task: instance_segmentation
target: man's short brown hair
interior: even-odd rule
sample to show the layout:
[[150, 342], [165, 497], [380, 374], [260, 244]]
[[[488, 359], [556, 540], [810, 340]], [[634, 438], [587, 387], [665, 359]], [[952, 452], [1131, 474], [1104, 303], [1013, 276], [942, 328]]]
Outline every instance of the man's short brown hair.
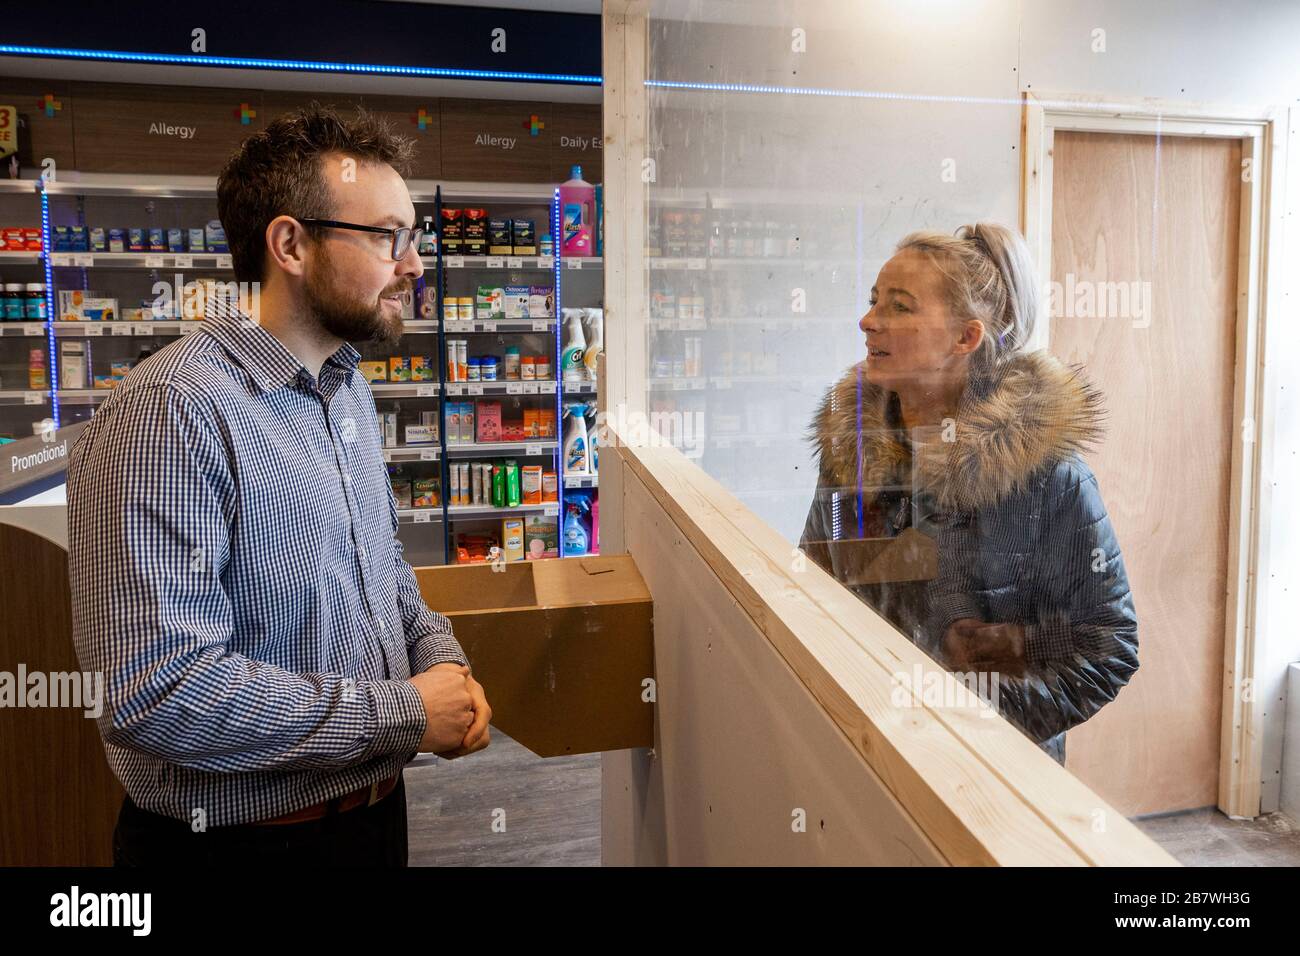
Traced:
[[224, 228], [237, 282], [255, 282], [264, 279], [265, 234], [268, 224], [280, 214], [299, 218], [334, 218], [331, 195], [323, 176], [322, 156], [336, 152], [363, 162], [388, 164], [404, 177], [408, 174], [414, 148], [412, 141], [393, 133], [385, 121], [358, 107], [354, 119], [344, 119], [332, 108], [313, 102], [306, 107], [281, 116], [244, 141], [219, 174], [217, 187], [218, 215]]

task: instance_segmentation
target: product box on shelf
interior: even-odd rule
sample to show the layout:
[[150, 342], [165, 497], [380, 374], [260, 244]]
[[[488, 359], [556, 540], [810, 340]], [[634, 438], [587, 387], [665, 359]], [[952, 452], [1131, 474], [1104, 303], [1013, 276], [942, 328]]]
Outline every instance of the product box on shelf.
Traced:
[[396, 507], [403, 509], [412, 508], [413, 494], [412, 480], [404, 478], [390, 478], [393, 493], [396, 503]]
[[501, 533], [501, 547], [506, 561], [523, 561], [525, 556], [524, 531], [524, 522], [522, 518], [516, 517], [502, 518]]
[[475, 305], [475, 314], [477, 319], [498, 319], [505, 318], [506, 311], [505, 300], [505, 288], [497, 286], [480, 285], [477, 290]]
[[530, 286], [527, 309], [527, 317], [540, 319], [553, 317], [554, 309], [554, 297], [552, 288], [543, 286]]
[[535, 227], [533, 220], [521, 219], [513, 219], [511, 223], [513, 251], [515, 256], [528, 256], [537, 255], [537, 247]]
[[488, 240], [487, 214], [485, 209], [477, 208], [465, 208], [463, 212], [463, 236], [461, 254], [468, 256], [481, 256], [487, 254]]
[[118, 316], [118, 300], [100, 293], [84, 290], [59, 290], [59, 321], [112, 321]]
[[452, 256], [461, 255], [463, 251], [464, 223], [461, 209], [442, 208], [442, 216], [441, 231], [439, 240], [445, 256]]
[[504, 290], [504, 300], [505, 318], [510, 319], [519, 319], [528, 318], [530, 313], [529, 309], [531, 292], [531, 286], [507, 286]]
[[226, 253], [228, 249], [224, 229], [219, 220], [214, 219], [208, 222], [204, 228], [204, 241], [207, 252]]
[[474, 413], [476, 441], [480, 443], [502, 441], [502, 410], [500, 402], [485, 402], [478, 403]]
[[436, 443], [438, 439], [437, 425], [417, 425], [413, 424], [405, 426], [405, 444], [410, 445]]
[[530, 560], [558, 557], [558, 526], [556, 518], [534, 513], [524, 515], [524, 540], [526, 557]]
[[383, 361], [363, 360], [358, 362], [358, 368], [367, 382], [386, 382], [388, 379], [388, 364]]
[[488, 255], [512, 255], [514, 251], [512, 236], [511, 220], [503, 218], [489, 218], [487, 223]]
[[411, 381], [411, 361], [410, 357], [394, 356], [389, 358], [389, 381], [396, 382], [407, 382]]
[[411, 356], [410, 361], [410, 377], [412, 382], [430, 382], [437, 379], [437, 370], [436, 363], [428, 356]]
[[415, 479], [412, 483], [412, 506], [416, 508], [423, 508], [440, 507], [439, 482], [438, 478], [425, 478], [423, 479]]
[[81, 389], [86, 387], [87, 381], [86, 375], [88, 366], [86, 350], [88, 344], [85, 340], [65, 339], [60, 342], [60, 358], [59, 363], [61, 387], [65, 389]]

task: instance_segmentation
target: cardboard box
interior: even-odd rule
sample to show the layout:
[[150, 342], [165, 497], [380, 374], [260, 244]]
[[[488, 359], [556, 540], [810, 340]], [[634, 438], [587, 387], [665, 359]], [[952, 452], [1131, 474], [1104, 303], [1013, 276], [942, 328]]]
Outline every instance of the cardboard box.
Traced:
[[524, 539], [526, 560], [534, 560], [559, 557], [558, 539], [558, 518], [533, 513], [525, 515]]
[[931, 580], [938, 575], [937, 545], [934, 538], [910, 526], [894, 538], [871, 538], [823, 541], [812, 543], [824, 545], [829, 552], [834, 576], [846, 585]]
[[540, 756], [558, 756], [653, 746], [653, 704], [643, 701], [644, 680], [654, 677], [652, 604], [649, 592], [629, 554], [538, 561], [460, 564], [414, 569], [423, 597], [432, 610], [446, 615], [493, 707], [493, 724]]
[[516, 517], [502, 518], [501, 535], [501, 547], [507, 561], [523, 561], [525, 556], [524, 543], [524, 522], [522, 518]]
[[502, 441], [501, 402], [482, 401], [477, 403], [475, 411], [476, 441], [481, 443]]

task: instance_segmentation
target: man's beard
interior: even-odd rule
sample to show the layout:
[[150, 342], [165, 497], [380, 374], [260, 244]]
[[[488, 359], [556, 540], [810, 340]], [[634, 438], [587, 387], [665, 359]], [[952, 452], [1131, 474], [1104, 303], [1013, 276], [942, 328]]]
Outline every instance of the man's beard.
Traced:
[[[351, 343], [372, 342], [395, 347], [403, 332], [403, 323], [400, 315], [390, 319], [382, 300], [377, 302], [366, 302], [356, 297], [354, 293], [334, 282], [338, 272], [331, 261], [326, 259], [313, 267], [305, 277], [304, 292], [306, 305], [324, 330], [338, 338]], [[382, 295], [409, 292], [413, 286], [409, 280], [402, 280], [384, 290]]]

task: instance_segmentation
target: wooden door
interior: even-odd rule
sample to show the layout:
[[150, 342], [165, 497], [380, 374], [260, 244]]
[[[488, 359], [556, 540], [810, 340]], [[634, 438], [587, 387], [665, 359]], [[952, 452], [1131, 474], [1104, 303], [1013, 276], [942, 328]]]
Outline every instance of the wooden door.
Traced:
[[[1217, 802], [1226, 599], [1238, 254], [1242, 148], [1237, 140], [1057, 131], [1053, 143], [1051, 276], [1055, 289], [1049, 346], [1065, 362], [1082, 362], [1108, 398], [1107, 438], [1089, 458], [1124, 553], [1139, 622], [1139, 672], [1115, 701], [1067, 736], [1067, 768], [1128, 816], [1212, 805]], [[1129, 283], [1127, 314], [1113, 315], [1124, 296], [1118, 286], [1101, 283]]]

